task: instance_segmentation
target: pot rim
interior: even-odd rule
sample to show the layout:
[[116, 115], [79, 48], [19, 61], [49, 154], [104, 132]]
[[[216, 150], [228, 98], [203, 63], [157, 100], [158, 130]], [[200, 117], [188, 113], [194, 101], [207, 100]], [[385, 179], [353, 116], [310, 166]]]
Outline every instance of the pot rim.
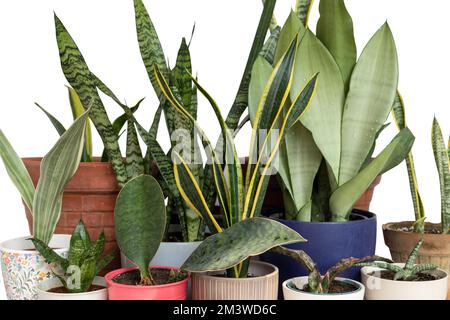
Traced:
[[283, 282], [282, 286], [290, 291], [300, 294], [306, 295], [319, 296], [341, 296], [352, 295], [358, 293], [365, 288], [363, 284], [360, 282], [347, 278], [337, 277], [334, 279], [340, 281], [345, 282], [350, 282], [358, 286], [358, 289], [355, 290], [350, 292], [342, 293], [326, 293], [328, 294], [313, 293], [301, 291], [296, 290], [289, 287], [288, 288], [288, 283], [295, 279], [303, 279], [307, 280], [309, 276], [300, 276], [302, 277], [297, 277], [288, 279]]
[[[112, 286], [120, 288], [133, 288], [137, 290], [160, 289], [164, 289], [170, 287], [178, 286], [184, 283], [187, 283], [190, 279], [190, 275], [188, 272], [186, 278], [182, 280], [175, 282], [167, 284], [149, 286], [145, 286], [129, 285], [117, 283], [112, 280], [115, 276], [133, 270], [137, 270], [139, 267], [130, 267], [126, 268], [122, 268], [111, 271], [104, 276], [108, 288]], [[167, 266], [150, 266], [150, 269], [163, 269], [180, 271], [180, 269], [178, 268]]]
[[[25, 243], [30, 243], [32, 244], [30, 240], [27, 240], [33, 237], [33, 236], [29, 235], [31, 236], [29, 236], [14, 238], [4, 241], [0, 243], [0, 252], [6, 252], [16, 254], [41, 254], [35, 249], [11, 249], [6, 245], [10, 242], [15, 241], [22, 241]], [[65, 234], [54, 234], [52, 238], [52, 240], [55, 238], [59, 238], [62, 240], [68, 240], [68, 246], [64, 248], [59, 248], [53, 249], [55, 252], [62, 253], [66, 252], [69, 248], [69, 246], [71, 235]]]
[[[413, 221], [401, 221], [397, 222], [389, 222], [382, 225], [382, 230], [385, 231], [393, 232], [401, 234], [406, 234], [408, 235], [415, 234], [417, 233], [407, 231], [399, 230], [394, 226], [405, 225], [411, 225], [415, 222]], [[450, 235], [446, 234], [445, 234], [424, 233], [423, 236], [426, 237], [450, 237]], [[425, 222], [425, 225], [430, 226], [437, 227], [441, 227], [441, 224], [439, 223]]]
[[[193, 273], [194, 276], [199, 277], [211, 279], [226, 279], [227, 281], [238, 282], [238, 281], [245, 282], [249, 281], [260, 280], [266, 278], [270, 278], [274, 276], [278, 275], [279, 271], [278, 267], [270, 263], [265, 262], [261, 261], [251, 261], [250, 264], [255, 264], [264, 265], [272, 268], [273, 271], [264, 275], [248, 278], [235, 278], [221, 277], [209, 274], [207, 274], [212, 272], [205, 272], [201, 273], [199, 272]], [[219, 272], [221, 271], [216, 271]]]
[[[110, 161], [106, 162], [101, 161], [101, 157], [92, 157], [93, 161], [87, 162], [80, 162], [79, 166], [81, 167], [85, 167], [100, 166], [111, 167], [112, 169], [112, 165]], [[40, 163], [42, 161], [43, 157], [22, 157], [21, 159], [22, 161], [33, 162], [38, 162]]]
[[[98, 290], [94, 291], [78, 293], [57, 293], [46, 291], [41, 289], [41, 286], [45, 283], [51, 281], [52, 281], [56, 278], [52, 278], [41, 281], [37, 286], [36, 289], [38, 292], [42, 292], [46, 294], [46, 295], [55, 296], [72, 296], [70, 297], [93, 295], [99, 293], [103, 293], [108, 290], [107, 289], [106, 282], [103, 277], [97, 276], [95, 276], [93, 284], [101, 286], [103, 286], [103, 289]], [[98, 280], [105, 282], [105, 285], [96, 284], [94, 283], [97, 279]]]
[[[412, 283], [420, 285], [425, 285], [431, 283], [435, 283], [443, 281], [447, 282], [449, 277], [449, 276], [448, 272], [440, 268], [434, 269], [445, 274], [446, 275], [445, 277], [433, 280], [421, 281], [399, 281], [387, 279], [385, 279], [371, 275], [368, 274], [369, 271], [381, 270], [385, 270], [381, 268], [376, 267], [366, 266], [361, 268], [361, 274], [363, 274], [369, 278], [375, 278], [384, 282], [395, 283], [400, 284], [398, 285], [405, 284], [412, 284]], [[402, 266], [406, 265], [403, 263], [395, 263], [395, 265]]]
[[292, 223], [304, 224], [315, 225], [342, 225], [346, 224], [346, 225], [350, 224], [355, 225], [366, 223], [376, 220], [377, 218], [376, 214], [369, 211], [358, 209], [353, 209], [351, 214], [357, 214], [361, 215], [361, 214], [365, 216], [365, 219], [354, 220], [348, 221], [330, 222], [304, 221], [298, 221], [285, 219], [273, 218], [274, 220], [281, 221], [286, 221]]

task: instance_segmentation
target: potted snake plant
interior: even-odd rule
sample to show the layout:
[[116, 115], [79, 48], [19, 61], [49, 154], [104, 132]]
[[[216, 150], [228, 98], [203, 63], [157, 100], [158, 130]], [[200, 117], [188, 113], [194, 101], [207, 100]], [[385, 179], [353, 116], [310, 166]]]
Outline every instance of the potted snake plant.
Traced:
[[[280, 149], [280, 155], [277, 167], [283, 191], [284, 211], [280, 221], [297, 231], [308, 239], [308, 243], [288, 246], [306, 251], [317, 264], [320, 272], [324, 273], [337, 261], [345, 257], [360, 257], [371, 256], [375, 253], [376, 239], [376, 216], [371, 212], [353, 209], [357, 201], [379, 176], [402, 162], [413, 144], [414, 137], [406, 127], [378, 155], [373, 157], [376, 139], [385, 126], [385, 122], [392, 108], [397, 90], [398, 74], [397, 54], [393, 37], [388, 24], [384, 24], [372, 37], [357, 60], [352, 21], [343, 0], [320, 0], [320, 15], [315, 35], [307, 28], [309, 11], [312, 1], [300, 1], [302, 9], [291, 13], [281, 30], [273, 63], [260, 56], [255, 64], [252, 72], [264, 79], [269, 75], [275, 63], [286, 49], [290, 39], [297, 33], [301, 34], [291, 96], [295, 96], [295, 92], [310, 75], [319, 72], [317, 92], [311, 107], [300, 121], [287, 132], [285, 140]], [[279, 267], [281, 281], [306, 274], [292, 258], [268, 252], [263, 259]], [[252, 77], [250, 96], [257, 96], [262, 89], [256, 77]], [[359, 271], [356, 267], [343, 272], [343, 277], [359, 279]], [[255, 106], [254, 99], [250, 98], [249, 110], [251, 117]]]
[[68, 251], [67, 258], [60, 256], [56, 251], [40, 240], [36, 238], [31, 239], [35, 247], [48, 263], [54, 264], [58, 268], [64, 272], [58, 275], [58, 271], [54, 271], [55, 278], [47, 279], [39, 283], [37, 288], [38, 296], [38, 300], [108, 300], [106, 285], [104, 278], [96, 275], [100, 272], [112, 261], [116, 253], [114, 253], [102, 258], [106, 238], [104, 232], [99, 236], [95, 243], [91, 242], [90, 235], [81, 219], [70, 238], [70, 247]]
[[359, 263], [358, 265], [364, 267], [361, 269], [362, 281], [366, 287], [365, 299], [369, 300], [445, 300], [447, 296], [448, 284], [448, 272], [438, 268], [437, 266], [431, 263], [415, 264], [420, 250], [425, 240], [421, 239], [415, 246], [407, 258], [405, 263], [389, 263], [377, 261]]
[[352, 267], [356, 264], [367, 262], [382, 261], [391, 261], [375, 256], [360, 258], [355, 258], [351, 257], [342, 259], [332, 267], [322, 276], [316, 265], [310, 256], [305, 252], [301, 250], [295, 250], [282, 247], [278, 247], [271, 250], [290, 257], [294, 259], [308, 271], [308, 276], [298, 277], [284, 281], [282, 285], [284, 298], [286, 300], [364, 300], [365, 288], [363, 284], [355, 280], [337, 277], [341, 273], [347, 269]]
[[[61, 211], [61, 201], [65, 185], [75, 173], [79, 165], [83, 147], [86, 121], [89, 111], [85, 111], [62, 136], [42, 160], [40, 169], [41, 173], [36, 189], [23, 163], [1, 130], [0, 131], [0, 155], [9, 176], [21, 195], [24, 202], [33, 215], [33, 238], [38, 239], [43, 243], [54, 249], [57, 254], [66, 255], [69, 249], [70, 235], [54, 234]], [[44, 258], [35, 248], [29, 236], [20, 238], [8, 240], [0, 244], [0, 260], [7, 298], [11, 300], [29, 300], [37, 298], [37, 284], [42, 280], [52, 278], [52, 266], [46, 263]]]
[[136, 266], [118, 269], [110, 272], [105, 276], [110, 300], [186, 300], [189, 275], [176, 267], [161, 265], [148, 267], [156, 253], [164, 236], [167, 216], [165, 206], [163, 193], [156, 179], [148, 175], [140, 175], [126, 183], [118, 195], [115, 211], [115, 220], [118, 244], [121, 250]]
[[[256, 256], [272, 248], [280, 245], [304, 241], [298, 233], [280, 223], [270, 219], [259, 217], [269, 179], [273, 171], [273, 161], [285, 136], [286, 130], [295, 124], [309, 107], [315, 91], [317, 75], [313, 75], [302, 89], [298, 91], [295, 99], [288, 103], [286, 98], [291, 90], [299, 38], [295, 38], [289, 48], [272, 73], [261, 96], [250, 143], [250, 156], [246, 176], [243, 176], [242, 167], [235, 148], [234, 135], [223, 118], [219, 108], [212, 96], [194, 79], [195, 85], [210, 103], [221, 127], [220, 148], [214, 148], [202, 129], [175, 95], [159, 70], [155, 68], [155, 76], [165, 97], [174, 108], [195, 125], [213, 168], [215, 188], [220, 206], [220, 217], [214, 216], [207, 204], [206, 196], [185, 159], [173, 151], [175, 181], [183, 198], [215, 234], [205, 239], [183, 265], [181, 268], [192, 273], [192, 297], [199, 300], [258, 299], [276, 299], [278, 284], [278, 269], [271, 264], [250, 260], [251, 256]], [[260, 135], [265, 131], [266, 135]]]
[[[105, 229], [107, 237], [107, 252], [116, 249], [114, 229], [114, 210], [117, 194], [126, 182], [139, 174], [151, 174], [157, 177], [167, 199], [167, 226], [164, 240], [152, 263], [179, 266], [199, 244], [205, 235], [205, 225], [189, 207], [180, 196], [173, 178], [172, 163], [169, 155], [165, 153], [156, 138], [162, 113], [164, 114], [169, 135], [173, 137], [182, 132], [188, 137], [193, 136], [193, 125], [182, 120], [177, 112], [170, 108], [161, 93], [152, 73], [153, 64], [157, 65], [173, 90], [177, 92], [193, 116], [196, 117], [197, 101], [197, 94], [189, 75], [192, 71], [189, 46], [183, 38], [175, 66], [172, 70], [166, 61], [165, 56], [156, 31], [142, 0], [134, 0], [135, 17], [137, 37], [142, 58], [155, 92], [161, 102], [149, 131], [136, 122], [132, 115], [139, 108], [140, 102], [128, 109], [102, 81], [91, 72], [74, 40], [60, 20], [56, 17], [56, 31], [62, 69], [71, 87], [72, 99], [82, 106], [94, 100], [94, 110], [91, 119], [102, 139], [105, 147], [102, 159], [110, 162], [82, 163], [80, 170], [85, 170], [87, 174], [78, 173], [70, 184], [63, 201], [63, 215], [57, 230], [71, 230], [80, 218], [78, 212], [82, 212], [88, 229]], [[264, 7], [249, 57], [235, 101], [227, 118], [227, 123], [231, 129], [238, 129], [240, 119], [247, 106], [247, 94], [251, 67], [262, 48], [275, 4], [275, 0], [268, 0]], [[215, 205], [215, 197], [213, 185], [212, 167], [207, 165], [203, 171], [201, 159], [193, 168], [197, 177], [204, 182], [208, 202], [212, 209]], [[102, 101], [96, 89], [101, 91], [112, 99], [121, 107], [131, 111], [112, 122], [108, 118]], [[127, 146], [125, 161], [121, 153], [117, 141], [124, 124], [127, 130]], [[102, 182], [101, 196], [94, 189], [95, 197], [86, 186], [92, 183], [90, 177]], [[148, 147], [146, 153], [142, 154], [138, 141], [138, 132]], [[183, 157], [198, 156], [197, 146], [185, 153]], [[122, 262], [124, 266], [132, 265], [129, 260], [122, 254]], [[52, 122], [57, 123], [55, 118], [46, 112]], [[177, 140], [173, 140], [172, 149]], [[62, 127], [57, 124], [57, 129]]]
[[[423, 246], [417, 254], [417, 259], [418, 263], [432, 263], [437, 265], [448, 273], [450, 272], [450, 178], [449, 167], [450, 141], [446, 146], [439, 123], [435, 118], [432, 125], [431, 139], [433, 152], [440, 182], [441, 202], [441, 223], [436, 223], [426, 222], [425, 207], [421, 196], [419, 190], [412, 152], [406, 159], [406, 165], [408, 173], [410, 189], [412, 198], [415, 215], [415, 221], [394, 222], [383, 225], [383, 230], [385, 243], [389, 247], [393, 260], [398, 263], [405, 262], [408, 254], [415, 245], [420, 239], [424, 240]], [[402, 98], [399, 94], [393, 112], [394, 119], [399, 129], [406, 127], [406, 120], [404, 103]]]

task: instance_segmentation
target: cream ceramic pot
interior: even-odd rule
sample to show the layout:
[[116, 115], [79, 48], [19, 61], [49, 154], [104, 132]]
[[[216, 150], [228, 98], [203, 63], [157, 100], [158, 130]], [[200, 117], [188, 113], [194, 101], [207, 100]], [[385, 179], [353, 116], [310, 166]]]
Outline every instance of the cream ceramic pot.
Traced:
[[61, 287], [61, 283], [58, 278], [53, 278], [45, 280], [38, 284], [37, 291], [38, 296], [38, 300], [108, 300], [108, 294], [104, 277], [95, 277], [92, 285], [96, 285], [104, 287], [104, 289], [89, 292], [81, 293], [53, 293], [47, 291], [56, 288]]
[[[396, 281], [383, 279], [375, 275], [378, 272], [383, 269], [372, 267], [365, 267], [361, 269], [361, 275], [362, 281], [366, 288], [365, 299], [370, 300], [445, 300], [447, 296], [448, 282], [448, 276], [446, 272], [440, 269], [430, 271], [429, 273], [439, 277], [441, 279], [430, 281]], [[404, 266], [404, 264], [398, 263], [395, 265]]]
[[278, 268], [268, 263], [257, 261], [250, 261], [249, 274], [253, 276], [246, 278], [226, 278], [224, 272], [206, 273], [196, 273], [192, 274], [192, 300], [276, 300], [278, 293], [278, 279], [279, 275]]
[[353, 284], [359, 288], [354, 291], [340, 294], [317, 294], [305, 292], [299, 290], [294, 288], [293, 284], [295, 283], [295, 287], [304, 287], [308, 282], [308, 276], [304, 276], [286, 280], [283, 282], [282, 286], [284, 298], [286, 300], [364, 300], [364, 294], [365, 290], [364, 285], [356, 281], [344, 278], [336, 278], [336, 280]]
[[[33, 300], [37, 299], [37, 286], [40, 281], [53, 278], [52, 270], [58, 271], [54, 265], [50, 265], [46, 263], [44, 258], [35, 249], [33, 243], [29, 240], [30, 236], [6, 241], [0, 244], [0, 254], [1, 266], [7, 298], [10, 300]], [[49, 244], [49, 246], [62, 256], [66, 256], [68, 252], [70, 244], [70, 235], [54, 235]]]
[[[157, 252], [149, 265], [153, 266], [168, 266], [178, 268], [180, 268], [187, 259], [198, 247], [202, 242], [198, 241], [199, 242], [162, 242], [159, 247]], [[121, 254], [121, 262], [122, 268], [127, 268], [135, 265], [123, 254]]]

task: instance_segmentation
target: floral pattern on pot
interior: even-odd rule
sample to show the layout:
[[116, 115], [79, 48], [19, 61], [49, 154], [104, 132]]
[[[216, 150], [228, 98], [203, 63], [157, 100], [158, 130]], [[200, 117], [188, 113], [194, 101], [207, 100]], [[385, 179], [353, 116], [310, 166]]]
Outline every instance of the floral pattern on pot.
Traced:
[[[30, 241], [26, 240], [28, 238], [21, 238], [8, 241], [2, 244], [0, 249], [1, 261], [1, 267], [7, 298], [10, 300], [37, 300], [37, 284], [43, 280], [53, 278], [52, 270], [57, 273], [61, 271], [53, 265], [47, 264], [42, 256], [36, 251], [30, 248]], [[60, 244], [63, 242], [68, 245], [70, 236], [59, 235], [55, 240]], [[62, 249], [67, 246], [55, 246], [53, 247], [63, 248], [58, 250], [59, 255], [67, 256], [68, 249]]]

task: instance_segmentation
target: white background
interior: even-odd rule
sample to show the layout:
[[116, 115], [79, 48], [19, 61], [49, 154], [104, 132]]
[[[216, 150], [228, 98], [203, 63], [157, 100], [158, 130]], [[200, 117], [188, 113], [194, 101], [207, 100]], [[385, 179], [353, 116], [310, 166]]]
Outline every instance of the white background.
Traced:
[[[32, 103], [39, 102], [67, 126], [72, 123], [64, 77], [60, 69], [54, 29], [53, 10], [61, 18], [79, 46], [92, 70], [121, 98], [132, 104], [143, 97], [147, 97], [138, 114], [141, 123], [150, 125], [157, 103], [140, 57], [135, 30], [132, 0], [16, 0], [0, 2], [0, 127], [11, 141], [20, 156], [43, 156], [57, 140], [57, 134], [44, 116]], [[356, 41], [360, 52], [371, 36], [387, 19], [394, 34], [398, 49], [400, 64], [400, 89], [406, 101], [408, 124], [416, 136], [414, 151], [419, 181], [429, 221], [438, 222], [440, 217], [440, 202], [437, 176], [430, 143], [430, 131], [433, 115], [439, 118], [445, 135], [449, 134], [449, 105], [450, 43], [448, 39], [450, 2], [442, 0], [418, 0], [346, 0], [347, 6], [354, 19]], [[190, 37], [192, 26], [196, 22], [196, 31], [191, 47], [194, 69], [202, 83], [216, 99], [226, 115], [234, 98], [253, 38], [262, 8], [261, 0], [163, 0], [144, 0], [157, 29], [166, 54], [173, 66], [181, 37]], [[375, 194], [371, 210], [377, 214], [379, 228], [384, 222], [414, 219], [405, 166], [402, 164], [384, 176]], [[19, 195], [0, 164], [0, 241], [29, 234]], [[200, 99], [199, 119], [211, 137], [217, 136], [218, 128], [205, 101]], [[295, 0], [278, 0], [276, 12], [279, 23], [283, 23]], [[240, 133], [242, 138], [238, 139], [240, 155], [245, 155], [249, 130]], [[393, 125], [382, 135], [380, 145], [384, 146], [397, 131]], [[112, 119], [119, 114], [120, 108], [104, 99]], [[377, 254], [389, 255], [379, 231]], [[317, 0], [310, 21], [310, 26], [314, 30], [318, 15]], [[95, 154], [100, 154], [102, 149], [100, 139], [95, 137]], [[5, 297], [0, 285], [0, 299]], [[161, 133], [161, 138], [167, 141], [167, 137]]]

